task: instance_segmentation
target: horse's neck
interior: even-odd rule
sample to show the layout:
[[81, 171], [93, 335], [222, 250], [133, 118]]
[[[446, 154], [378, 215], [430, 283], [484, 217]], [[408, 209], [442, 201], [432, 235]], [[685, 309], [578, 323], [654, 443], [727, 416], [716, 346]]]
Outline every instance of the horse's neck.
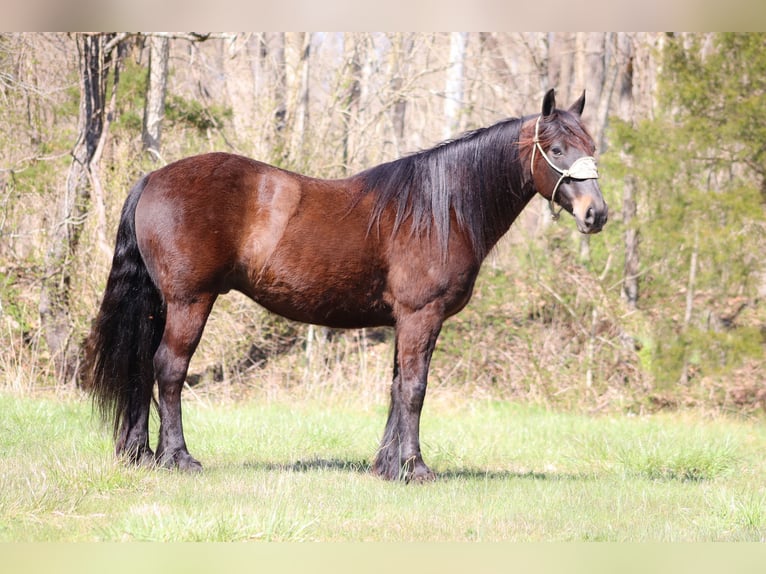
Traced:
[[492, 189], [490, 193], [495, 195], [489, 198], [488, 205], [497, 210], [493, 218], [495, 224], [485, 236], [486, 245], [480, 251], [486, 255], [509, 230], [511, 226], [532, 199], [536, 193], [531, 180], [526, 178], [522, 175], [520, 184], [518, 189]]

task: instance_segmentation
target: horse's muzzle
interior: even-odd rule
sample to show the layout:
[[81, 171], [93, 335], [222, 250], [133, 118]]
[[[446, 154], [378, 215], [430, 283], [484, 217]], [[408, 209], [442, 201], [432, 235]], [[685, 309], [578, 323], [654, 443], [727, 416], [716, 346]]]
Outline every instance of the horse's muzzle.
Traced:
[[588, 234], [592, 234], [600, 232], [608, 219], [608, 207], [605, 201], [599, 198], [591, 198], [591, 201], [580, 201], [575, 204], [573, 211], [578, 229], [581, 233]]

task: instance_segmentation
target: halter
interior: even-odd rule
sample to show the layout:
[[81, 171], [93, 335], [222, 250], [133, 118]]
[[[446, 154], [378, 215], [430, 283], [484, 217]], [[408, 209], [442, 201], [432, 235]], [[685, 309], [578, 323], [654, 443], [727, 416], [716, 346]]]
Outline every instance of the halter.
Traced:
[[599, 177], [595, 158], [592, 156], [583, 156], [576, 159], [568, 169], [562, 169], [555, 165], [547, 155], [540, 144], [539, 135], [539, 128], [540, 120], [542, 116], [538, 116], [535, 126], [534, 142], [531, 160], [531, 171], [534, 175], [534, 163], [536, 150], [539, 149], [541, 155], [546, 161], [550, 167], [560, 174], [559, 178], [553, 189], [549, 203], [549, 208], [554, 220], [558, 219], [562, 208], [555, 212], [554, 205], [555, 196], [559, 186], [564, 179], [574, 179], [578, 180], [595, 179]]

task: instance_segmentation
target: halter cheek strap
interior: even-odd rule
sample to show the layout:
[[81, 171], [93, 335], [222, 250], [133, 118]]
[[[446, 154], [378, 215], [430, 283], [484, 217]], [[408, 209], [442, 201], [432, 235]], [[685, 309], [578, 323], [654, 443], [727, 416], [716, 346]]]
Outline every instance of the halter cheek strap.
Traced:
[[574, 179], [578, 180], [595, 179], [599, 177], [595, 158], [592, 156], [583, 156], [575, 160], [568, 169], [562, 169], [555, 165], [547, 155], [540, 144], [539, 135], [539, 128], [540, 120], [542, 116], [538, 116], [535, 125], [535, 130], [531, 160], [531, 171], [534, 175], [535, 154], [538, 149], [541, 155], [552, 169], [561, 175], [560, 176], [552, 191], [549, 201], [549, 208], [554, 220], [558, 219], [562, 208], [555, 212], [554, 203], [557, 190], [564, 179]]

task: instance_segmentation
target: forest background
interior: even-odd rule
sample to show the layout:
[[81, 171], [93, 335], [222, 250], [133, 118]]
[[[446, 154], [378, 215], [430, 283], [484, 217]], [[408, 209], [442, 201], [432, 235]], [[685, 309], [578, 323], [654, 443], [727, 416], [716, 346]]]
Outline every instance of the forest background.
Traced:
[[[538, 112], [544, 90], [556, 88], [559, 106], [567, 106], [586, 90], [585, 122], [597, 142], [602, 189], [610, 206], [610, 222], [597, 237], [580, 236], [566, 216], [554, 223], [543, 200], [534, 200], [486, 262], [469, 306], [445, 325], [432, 363], [430, 386], [443, 395], [481, 396], [589, 411], [647, 412], [686, 407], [749, 414], [761, 412], [766, 400], [763, 369], [766, 334], [766, 276], [763, 264], [766, 187], [766, 37], [762, 34], [571, 33], [366, 33], [52, 34], [0, 34], [0, 352], [1, 388], [22, 392], [76, 388], [81, 344], [99, 304], [111, 260], [116, 223], [128, 188], [145, 172], [185, 156], [212, 150], [232, 151], [316, 177], [341, 177], [508, 117]], [[393, 352], [388, 330], [335, 331], [293, 323], [273, 316], [238, 294], [219, 299], [187, 378], [193, 393], [235, 398], [257, 394], [387, 393]]]

